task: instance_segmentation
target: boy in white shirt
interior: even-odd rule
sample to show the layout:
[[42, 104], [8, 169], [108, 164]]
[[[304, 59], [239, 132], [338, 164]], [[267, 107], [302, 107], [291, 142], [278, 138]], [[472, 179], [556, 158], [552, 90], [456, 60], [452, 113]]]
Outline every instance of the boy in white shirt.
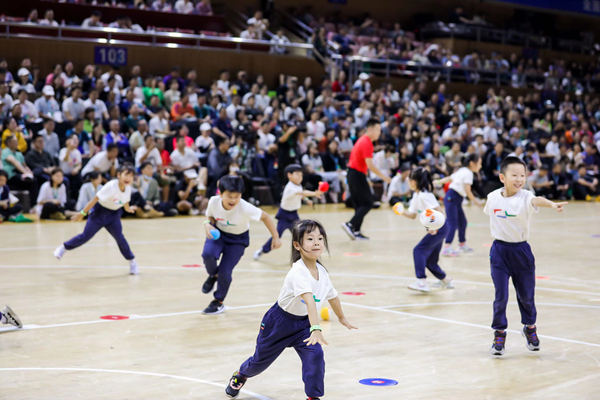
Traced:
[[393, 207], [396, 203], [401, 202], [406, 206], [411, 195], [411, 192], [408, 180], [411, 170], [409, 165], [405, 166], [401, 166], [399, 172], [392, 179], [389, 185], [387, 195], [389, 199], [389, 204]]
[[[205, 243], [202, 255], [206, 269], [209, 275], [202, 287], [202, 292], [207, 294], [211, 292], [217, 282], [217, 288], [214, 294], [214, 298], [209, 305], [202, 313], [206, 314], [218, 314], [225, 311], [223, 303], [231, 283], [233, 270], [243, 255], [245, 250], [249, 245], [249, 221], [262, 221], [271, 233], [272, 237], [272, 250], [281, 247], [281, 240], [272, 219], [263, 211], [242, 199], [242, 194], [245, 190], [244, 181], [240, 176], [228, 175], [220, 179], [219, 186], [220, 195], [213, 196], [209, 201], [206, 213], [207, 219], [204, 223], [207, 239]], [[219, 232], [215, 238], [215, 231]], [[217, 264], [220, 257], [221, 261]]]
[[[302, 205], [302, 200], [304, 197], [321, 196], [323, 192], [317, 191], [312, 191], [304, 190], [301, 185], [303, 178], [303, 169], [301, 165], [297, 164], [291, 164], [286, 167], [284, 171], [287, 177], [288, 181], [284, 189], [279, 209], [275, 217], [278, 221], [277, 226], [277, 232], [280, 237], [288, 229], [291, 231], [296, 221], [300, 219], [298, 212]], [[272, 239], [269, 239], [263, 246], [254, 253], [253, 257], [255, 261], [258, 261], [261, 255], [269, 253], [271, 249]]]
[[522, 334], [526, 339], [527, 348], [532, 351], [539, 351], [540, 345], [535, 326], [537, 314], [534, 302], [535, 280], [535, 260], [527, 241], [529, 237], [529, 224], [531, 216], [538, 211], [538, 207], [552, 208], [561, 213], [567, 202], [555, 203], [541, 197], [537, 197], [530, 191], [522, 189], [527, 179], [527, 168], [525, 163], [517, 157], [506, 157], [501, 163], [499, 176], [504, 187], [491, 192], [488, 196], [484, 211], [490, 218], [491, 233], [495, 240], [490, 251], [491, 274], [495, 289], [494, 314], [492, 327], [495, 331], [495, 338], [490, 352], [498, 356], [504, 354], [507, 325], [506, 310], [509, 294], [508, 281], [510, 277], [516, 290], [523, 328]]

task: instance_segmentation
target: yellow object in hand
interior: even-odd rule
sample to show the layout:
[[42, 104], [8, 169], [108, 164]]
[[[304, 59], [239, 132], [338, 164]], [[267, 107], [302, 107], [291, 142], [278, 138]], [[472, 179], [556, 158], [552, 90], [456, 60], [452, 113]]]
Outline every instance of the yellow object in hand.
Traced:
[[323, 307], [321, 310], [321, 316], [322, 320], [327, 321], [329, 320], [330, 316], [329, 312], [329, 308], [327, 307]]
[[398, 202], [393, 206], [393, 210], [395, 214], [400, 215], [402, 215], [404, 212], [404, 206], [402, 202]]

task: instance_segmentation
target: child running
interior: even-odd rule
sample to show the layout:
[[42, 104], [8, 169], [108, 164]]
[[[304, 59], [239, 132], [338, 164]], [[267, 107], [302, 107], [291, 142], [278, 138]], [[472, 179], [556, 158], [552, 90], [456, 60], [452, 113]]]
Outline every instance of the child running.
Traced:
[[317, 400], [324, 395], [324, 382], [325, 366], [323, 350], [321, 346], [328, 343], [323, 336], [318, 316], [323, 303], [328, 300], [340, 323], [350, 329], [358, 329], [347, 321], [344, 315], [338, 293], [330, 281], [327, 270], [320, 264], [319, 259], [325, 249], [329, 251], [326, 232], [320, 223], [310, 220], [300, 220], [292, 228], [292, 254], [291, 259], [292, 267], [286, 277], [277, 302], [266, 312], [261, 324], [254, 355], [246, 360], [232, 377], [225, 391], [230, 398], [236, 398], [247, 380], [265, 371], [287, 347], [293, 347], [301, 358], [302, 364], [302, 376], [308, 400]]
[[528, 242], [529, 234], [529, 224], [532, 214], [537, 212], [539, 207], [553, 208], [559, 213], [568, 202], [554, 203], [542, 197], [536, 197], [531, 191], [522, 189], [527, 179], [527, 168], [525, 163], [517, 157], [507, 157], [501, 162], [499, 179], [505, 186], [492, 192], [488, 196], [484, 211], [490, 218], [490, 228], [494, 241], [490, 251], [491, 274], [495, 289], [494, 311], [492, 327], [495, 331], [491, 354], [499, 356], [505, 353], [506, 330], [508, 325], [506, 314], [509, 292], [508, 280], [511, 278], [517, 294], [517, 300], [521, 314], [522, 334], [526, 339], [526, 347], [532, 351], [539, 351], [540, 343], [535, 325], [537, 314], [534, 301], [535, 281], [535, 260]]
[[[439, 180], [434, 180], [434, 186], [450, 182], [449, 189], [444, 198], [444, 204], [447, 217], [448, 231], [446, 237], [446, 242], [441, 256], [453, 257], [451, 256], [457, 256], [461, 253], [469, 253], [474, 250], [466, 245], [466, 234], [467, 222], [462, 205], [464, 198], [467, 197], [474, 204], [481, 207], [483, 203], [473, 195], [472, 186], [474, 178], [474, 174], [479, 172], [482, 167], [482, 159], [476, 154], [471, 154], [463, 159], [463, 167], [449, 177]], [[459, 245], [459, 250], [452, 249], [452, 243], [457, 229], [458, 229]]]
[[131, 275], [139, 275], [139, 267], [126, 239], [123, 234], [121, 221], [122, 209], [129, 213], [135, 213], [137, 207], [129, 205], [132, 189], [131, 185], [135, 176], [134, 166], [126, 165], [119, 169], [116, 180], [111, 180], [102, 187], [91, 201], [79, 213], [72, 217], [72, 221], [81, 221], [89, 212], [89, 217], [82, 233], [65, 242], [54, 251], [54, 256], [60, 260], [67, 250], [72, 250], [81, 246], [88, 242], [100, 229], [105, 228], [117, 242], [121, 253], [129, 262]]
[[[300, 219], [298, 212], [302, 205], [302, 199], [305, 197], [321, 196], [323, 192], [317, 191], [312, 191], [304, 190], [301, 185], [303, 178], [303, 168], [298, 164], [291, 164], [286, 167], [284, 172], [289, 180], [284, 189], [281, 201], [280, 207], [275, 217], [278, 221], [277, 226], [277, 231], [280, 237], [288, 228], [291, 232], [294, 223]], [[271, 248], [272, 239], [269, 239], [263, 246], [254, 253], [253, 257], [255, 261], [258, 261], [262, 255], [270, 252]]]
[[[220, 195], [214, 196], [209, 200], [206, 215], [208, 219], [204, 222], [207, 239], [205, 243], [202, 255], [206, 269], [209, 275], [202, 287], [202, 292], [206, 294], [211, 292], [217, 282], [217, 288], [214, 294], [214, 299], [202, 313], [207, 314], [218, 314], [225, 311], [223, 303], [232, 281], [232, 273], [244, 253], [245, 248], [249, 246], [249, 236], [250, 220], [263, 222], [272, 235], [271, 249], [281, 248], [281, 240], [272, 219], [260, 209], [242, 199], [242, 194], [245, 190], [244, 181], [240, 176], [228, 175], [218, 181]], [[212, 230], [219, 230], [219, 238], [213, 236]], [[220, 257], [221, 261], [217, 264]]]
[[[409, 289], [424, 292], [429, 292], [430, 288], [425, 271], [427, 268], [439, 281], [434, 286], [453, 290], [454, 286], [452, 279], [448, 277], [438, 264], [440, 252], [448, 231], [448, 224], [446, 223], [438, 230], [429, 230], [425, 236], [413, 250], [413, 254], [417, 281], [408, 286]], [[432, 192], [432, 185], [429, 171], [422, 168], [417, 168], [410, 174], [409, 181], [410, 188], [414, 193], [407, 211], [404, 211], [402, 215], [410, 219], [414, 219], [422, 212], [428, 209], [437, 210], [443, 212], [434, 194]]]

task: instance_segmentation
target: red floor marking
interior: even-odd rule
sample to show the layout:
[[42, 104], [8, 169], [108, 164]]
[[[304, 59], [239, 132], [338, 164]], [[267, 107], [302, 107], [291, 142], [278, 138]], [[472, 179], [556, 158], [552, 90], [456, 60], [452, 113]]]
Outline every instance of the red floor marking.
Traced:
[[491, 247], [493, 245], [490, 243], [486, 243], [481, 246], [487, 247]]
[[363, 292], [342, 292], [343, 295], [358, 296], [362, 296], [366, 294]]
[[195, 264], [185, 264], [187, 265], [182, 265], [182, 267], [189, 268], [195, 268], [204, 267], [203, 265]]
[[364, 255], [361, 253], [357, 253], [347, 252], [349, 253], [344, 253], [345, 256], [354, 257], [358, 257]]
[[128, 316], [114, 315], [104, 315], [106, 316], [102, 316], [99, 318], [106, 320], [125, 320], [130, 318]]
[[545, 276], [544, 276], [535, 276], [536, 279], [543, 280], [548, 280], [552, 278]]

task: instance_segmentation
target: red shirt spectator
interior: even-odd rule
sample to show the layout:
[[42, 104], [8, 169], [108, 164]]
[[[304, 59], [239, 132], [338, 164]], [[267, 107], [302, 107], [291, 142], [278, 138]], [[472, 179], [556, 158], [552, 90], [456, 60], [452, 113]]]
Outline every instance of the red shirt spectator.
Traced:
[[366, 175], [368, 171], [366, 160], [368, 158], [372, 158], [373, 156], [374, 147], [372, 142], [370, 138], [366, 134], [359, 138], [354, 146], [350, 155], [349, 167], [365, 174]]
[[182, 119], [192, 118], [196, 117], [195, 111], [189, 102], [188, 94], [184, 94], [180, 101], [174, 103], [171, 109], [171, 115], [173, 121], [178, 121]]

